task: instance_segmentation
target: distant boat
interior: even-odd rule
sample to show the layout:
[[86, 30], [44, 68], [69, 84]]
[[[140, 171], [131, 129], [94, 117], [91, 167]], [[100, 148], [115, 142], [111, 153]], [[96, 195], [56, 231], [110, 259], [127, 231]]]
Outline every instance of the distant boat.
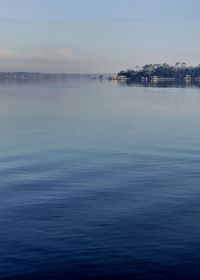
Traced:
[[128, 80], [128, 78], [124, 75], [119, 75], [115, 78], [118, 80]]
[[108, 78], [108, 80], [116, 80], [117, 78], [118, 77], [114, 75], [110, 75]]

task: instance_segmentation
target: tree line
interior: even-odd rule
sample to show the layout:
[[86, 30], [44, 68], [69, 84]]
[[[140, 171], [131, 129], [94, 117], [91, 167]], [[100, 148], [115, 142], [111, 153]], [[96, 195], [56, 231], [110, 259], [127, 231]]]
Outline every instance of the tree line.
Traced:
[[124, 76], [129, 79], [134, 80], [141, 80], [144, 78], [148, 80], [158, 77], [159, 78], [164, 78], [185, 79], [189, 79], [200, 78], [200, 65], [194, 67], [192, 66], [188, 66], [187, 67], [185, 63], [177, 63], [173, 66], [172, 66], [168, 64], [165, 63], [161, 64], [147, 64], [141, 67], [141, 68], [137, 66], [135, 69], [129, 69], [125, 71], [121, 70], [118, 74], [118, 76]]

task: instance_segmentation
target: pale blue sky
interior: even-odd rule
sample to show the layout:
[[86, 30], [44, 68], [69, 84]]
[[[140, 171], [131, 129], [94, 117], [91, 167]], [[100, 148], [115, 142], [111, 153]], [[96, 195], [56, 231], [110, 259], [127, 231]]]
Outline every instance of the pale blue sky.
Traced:
[[173, 63], [177, 61], [184, 61], [191, 65], [200, 64], [200, 36], [198, 30], [200, 26], [200, 0], [194, 0], [114, 0], [7, 0], [0, 0], [0, 71], [30, 71], [80, 73], [114, 72], [146, 63], [156, 63], [161, 62]]

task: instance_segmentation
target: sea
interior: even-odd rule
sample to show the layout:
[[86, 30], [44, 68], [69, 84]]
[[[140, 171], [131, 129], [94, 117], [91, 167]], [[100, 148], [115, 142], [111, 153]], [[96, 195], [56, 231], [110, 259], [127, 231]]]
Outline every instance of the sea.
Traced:
[[0, 82], [0, 279], [13, 280], [84, 280], [88, 279], [145, 280], [189, 280], [200, 279], [200, 86], [196, 84], [135, 84], [106, 80], [74, 78], [63, 81], [35, 82]]

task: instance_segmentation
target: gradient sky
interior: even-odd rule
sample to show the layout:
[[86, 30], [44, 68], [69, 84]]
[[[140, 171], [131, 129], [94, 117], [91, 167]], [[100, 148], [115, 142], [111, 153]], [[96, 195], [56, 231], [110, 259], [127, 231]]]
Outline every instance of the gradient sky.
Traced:
[[199, 31], [200, 23], [200, 0], [194, 0], [97, 0], [0, 0], [0, 71], [29, 71], [52, 72], [81, 73], [100, 73], [117, 72], [122, 69], [130, 68], [147, 63], [161, 63], [166, 62], [172, 64], [178, 61], [193, 65], [200, 64], [200, 35]]

